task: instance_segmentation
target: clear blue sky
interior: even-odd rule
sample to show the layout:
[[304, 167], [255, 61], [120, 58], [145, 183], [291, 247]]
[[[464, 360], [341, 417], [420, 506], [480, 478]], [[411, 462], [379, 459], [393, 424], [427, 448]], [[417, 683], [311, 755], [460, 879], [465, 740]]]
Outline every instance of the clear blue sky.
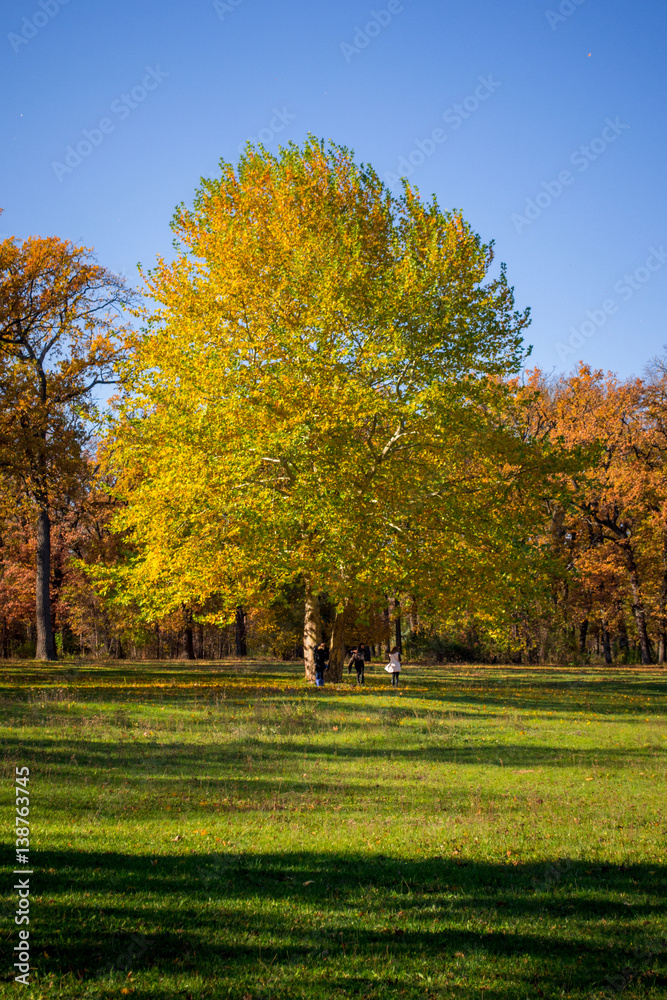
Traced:
[[136, 280], [136, 266], [171, 250], [169, 222], [176, 203], [190, 200], [201, 176], [215, 175], [220, 158], [235, 160], [242, 142], [260, 136], [270, 150], [311, 133], [346, 145], [390, 182], [406, 170], [425, 196], [435, 192], [443, 208], [459, 208], [485, 240], [495, 239], [498, 259], [506, 262], [519, 306], [532, 306], [533, 361], [550, 370], [568, 370], [577, 359], [624, 374], [638, 373], [666, 341], [667, 246], [665, 53], [667, 5], [651, 0], [640, 5], [614, 0], [472, 0], [452, 4], [436, 0], [339, 0], [335, 3], [300, 0], [94, 0], [19, 0], [1, 5], [2, 154], [0, 231], [5, 235], [56, 234], [94, 247], [102, 263]]

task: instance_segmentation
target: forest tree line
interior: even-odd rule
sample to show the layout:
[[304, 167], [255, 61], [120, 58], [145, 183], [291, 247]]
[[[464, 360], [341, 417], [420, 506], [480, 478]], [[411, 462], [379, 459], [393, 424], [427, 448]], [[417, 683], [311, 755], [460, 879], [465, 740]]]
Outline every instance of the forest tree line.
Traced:
[[[341, 676], [346, 647], [366, 641], [378, 656], [395, 643], [414, 659], [507, 662], [664, 662], [667, 650], [667, 363], [658, 357], [641, 376], [625, 379], [584, 366], [557, 378], [527, 367], [524, 339], [529, 313], [517, 311], [504, 269], [459, 213], [446, 213], [406, 184], [400, 197], [390, 194], [370, 166], [357, 165], [347, 150], [313, 140], [275, 155], [250, 147], [237, 165], [221, 163], [220, 177], [202, 182], [191, 207], [179, 206], [173, 220], [175, 255], [143, 273], [141, 293], [98, 264], [91, 251], [53, 236], [0, 242], [0, 649], [3, 656], [52, 659], [62, 655], [203, 659], [252, 654], [303, 659], [309, 676], [316, 642], [328, 641], [332, 676]], [[102, 413], [97, 402], [104, 385], [116, 394]]]

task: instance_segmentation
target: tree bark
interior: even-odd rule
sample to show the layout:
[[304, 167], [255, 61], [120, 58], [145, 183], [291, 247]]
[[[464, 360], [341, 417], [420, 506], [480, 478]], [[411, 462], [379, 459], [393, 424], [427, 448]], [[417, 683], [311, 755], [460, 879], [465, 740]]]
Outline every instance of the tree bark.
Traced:
[[619, 650], [624, 658], [624, 662], [627, 662], [629, 651], [629, 644], [626, 624], [623, 618], [620, 618], [618, 623], [619, 645]]
[[242, 606], [237, 606], [236, 610], [235, 625], [235, 652], [237, 657], [245, 657], [247, 653], [246, 628], [245, 614]]
[[38, 516], [36, 530], [36, 628], [37, 632], [36, 659], [52, 661], [57, 659], [53, 630], [50, 599], [50, 575], [51, 567], [50, 522], [48, 511], [43, 507]]
[[345, 658], [345, 630], [347, 621], [349, 605], [347, 603], [342, 610], [337, 613], [334, 621], [329, 649], [329, 668], [325, 676], [327, 681], [334, 683], [341, 683], [343, 676], [343, 670]]
[[401, 607], [400, 602], [397, 597], [394, 602], [395, 624], [395, 644], [398, 648], [399, 654], [402, 654], [402, 634], [401, 617], [400, 613]]
[[315, 681], [315, 669], [314, 650], [321, 641], [321, 620], [319, 596], [313, 592], [311, 585], [307, 581], [305, 591], [305, 605], [303, 642], [305, 675], [307, 680]]
[[193, 638], [192, 613], [191, 609], [184, 609], [183, 649], [182, 658], [189, 660], [194, 660], [195, 658]]
[[603, 648], [605, 663], [611, 665], [613, 661], [611, 649], [611, 645], [609, 632], [606, 620], [604, 618], [601, 623], [601, 628]]
[[579, 651], [580, 655], [584, 655], [586, 652], [586, 643], [589, 626], [589, 619], [587, 618], [580, 622], [579, 629]]
[[622, 546], [628, 572], [632, 597], [632, 608], [638, 634], [640, 649], [641, 661], [644, 666], [652, 663], [650, 643], [646, 622], [646, 614], [642, 598], [638, 570], [632, 548], [628, 543]]
[[385, 651], [388, 659], [391, 651], [391, 636], [390, 613], [388, 602], [383, 609], [384, 629], [386, 638], [385, 645]]

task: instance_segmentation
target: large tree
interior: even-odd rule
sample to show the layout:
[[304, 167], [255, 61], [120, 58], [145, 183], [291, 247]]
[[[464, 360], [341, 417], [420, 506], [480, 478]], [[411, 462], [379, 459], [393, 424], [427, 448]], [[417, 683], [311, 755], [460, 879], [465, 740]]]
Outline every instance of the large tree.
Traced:
[[79, 503], [92, 468], [85, 450], [90, 432], [89, 420], [95, 416], [94, 389], [114, 381], [113, 366], [120, 352], [122, 326], [118, 314], [131, 300], [123, 281], [97, 263], [90, 250], [57, 238], [32, 237], [22, 242], [12, 238], [0, 242], [0, 468], [3, 501], [22, 505], [34, 520], [36, 541], [35, 552], [37, 659], [54, 659], [56, 655], [50, 604], [51, 564], [51, 528], [53, 516]]
[[[332, 634], [332, 677], [341, 676], [345, 623], [354, 603], [386, 602], [386, 594], [436, 595], [452, 604], [503, 591], [523, 551], [520, 535], [530, 529], [539, 455], [506, 418], [510, 377], [521, 367], [527, 313], [516, 313], [503, 268], [489, 279], [494, 254], [456, 213], [447, 213], [406, 186], [400, 198], [390, 194], [370, 167], [356, 164], [347, 150], [310, 140], [302, 149], [291, 145], [277, 156], [249, 147], [237, 167], [223, 162], [220, 177], [202, 182], [192, 208], [179, 207], [173, 225], [177, 241], [174, 261], [161, 260], [147, 276], [148, 293], [157, 306], [124, 376], [126, 396], [110, 444], [128, 504], [119, 523], [131, 533], [140, 554], [135, 574], [164, 604], [204, 600], [212, 591], [225, 595], [230, 611], [238, 604], [269, 599], [278, 587], [300, 581], [304, 591], [306, 670], [312, 671], [312, 648], [319, 635], [318, 594], [325, 592], [338, 608]], [[480, 589], [473, 594], [472, 567]]]

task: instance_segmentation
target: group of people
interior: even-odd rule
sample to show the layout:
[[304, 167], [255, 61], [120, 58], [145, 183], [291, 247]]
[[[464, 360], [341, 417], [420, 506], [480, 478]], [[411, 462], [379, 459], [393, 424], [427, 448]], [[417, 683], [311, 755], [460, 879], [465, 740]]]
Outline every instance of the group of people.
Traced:
[[[371, 652], [368, 645], [360, 644], [357, 648], [353, 649], [348, 664], [348, 675], [354, 667], [358, 685], [365, 685], [365, 666], [371, 659]], [[326, 645], [323, 641], [314, 651], [315, 669], [315, 682], [318, 687], [324, 687], [324, 675], [329, 665], [329, 653]], [[401, 668], [401, 660], [398, 646], [394, 646], [389, 655], [389, 662], [384, 669], [391, 674], [393, 688], [398, 687]]]

